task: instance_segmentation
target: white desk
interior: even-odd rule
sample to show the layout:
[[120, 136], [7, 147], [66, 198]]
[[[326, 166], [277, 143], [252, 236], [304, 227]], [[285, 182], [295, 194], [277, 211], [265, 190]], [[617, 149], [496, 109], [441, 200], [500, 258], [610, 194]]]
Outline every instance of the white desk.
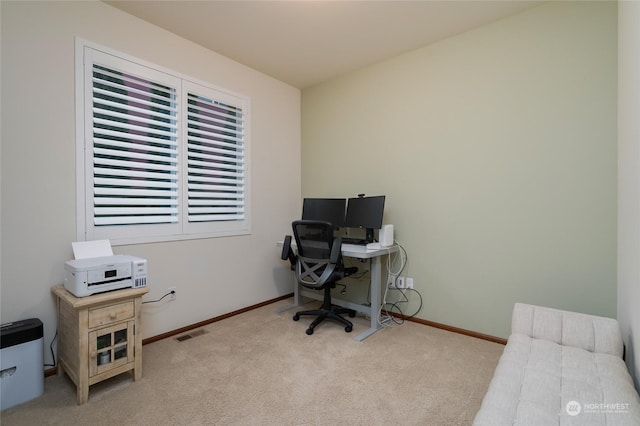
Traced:
[[[361, 246], [348, 244], [342, 244], [342, 256], [363, 259], [370, 259], [371, 289], [371, 304], [358, 304], [334, 298], [332, 298], [332, 303], [339, 306], [355, 310], [369, 315], [370, 319], [370, 328], [354, 337], [354, 340], [361, 341], [373, 334], [381, 328], [378, 322], [378, 313], [381, 303], [381, 292], [383, 283], [382, 270], [382, 260], [384, 256], [399, 251], [396, 245], [390, 247], [374, 250], [367, 250], [365, 246]], [[323, 300], [323, 295], [307, 289], [299, 285], [294, 276], [294, 299], [293, 304], [279, 309], [278, 312], [283, 312], [298, 307], [302, 305], [302, 296], [317, 300]], [[282, 247], [283, 243], [281, 240], [276, 246]], [[295, 242], [291, 242], [294, 249], [295, 249]]]

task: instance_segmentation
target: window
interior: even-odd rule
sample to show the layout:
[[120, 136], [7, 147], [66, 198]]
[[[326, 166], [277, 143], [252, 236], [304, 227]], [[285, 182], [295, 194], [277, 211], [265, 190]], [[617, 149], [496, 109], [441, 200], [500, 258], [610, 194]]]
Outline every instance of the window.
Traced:
[[77, 118], [78, 240], [109, 239], [115, 244], [246, 234], [250, 231], [248, 189], [248, 99], [210, 86], [133, 58], [78, 41], [76, 64]]

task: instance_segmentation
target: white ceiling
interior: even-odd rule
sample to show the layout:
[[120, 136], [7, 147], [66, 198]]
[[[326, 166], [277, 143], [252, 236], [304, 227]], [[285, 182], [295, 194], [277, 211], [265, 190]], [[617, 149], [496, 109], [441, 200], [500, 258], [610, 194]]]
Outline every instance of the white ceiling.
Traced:
[[336, 76], [426, 45], [518, 12], [541, 3], [543, 1], [486, 1], [482, 0], [462, 1], [404, 1], [400, 0], [382, 1], [176, 1], [159, 0], [134, 1], [104, 0], [109, 4], [207, 48], [300, 89], [311, 86]]

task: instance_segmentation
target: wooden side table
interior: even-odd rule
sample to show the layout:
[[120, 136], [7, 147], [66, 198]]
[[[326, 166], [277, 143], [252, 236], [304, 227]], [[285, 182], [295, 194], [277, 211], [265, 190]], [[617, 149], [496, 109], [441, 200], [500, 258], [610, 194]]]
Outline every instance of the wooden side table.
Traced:
[[128, 371], [133, 370], [134, 381], [142, 378], [142, 349], [141, 312], [142, 296], [148, 292], [148, 288], [131, 288], [107, 292], [79, 298], [65, 289], [62, 284], [52, 287], [52, 292], [57, 298], [58, 334], [57, 338], [58, 358], [58, 375], [66, 372], [77, 387], [77, 404], [87, 403], [90, 386], [103, 380]]

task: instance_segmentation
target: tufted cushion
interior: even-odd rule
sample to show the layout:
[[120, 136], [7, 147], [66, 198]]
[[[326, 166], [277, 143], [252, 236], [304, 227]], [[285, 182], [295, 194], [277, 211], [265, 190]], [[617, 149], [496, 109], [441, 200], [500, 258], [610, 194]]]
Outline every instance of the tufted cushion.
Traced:
[[521, 333], [539, 339], [548, 340], [560, 344], [584, 349], [593, 352], [600, 352], [622, 357], [623, 353], [623, 342], [617, 321], [614, 319], [555, 309], [524, 304], [516, 303], [514, 307], [512, 319], [512, 333]]
[[[475, 426], [526, 425], [640, 425], [640, 400], [621, 356], [622, 352], [620, 334], [615, 320], [521, 304], [517, 304], [514, 309], [512, 334], [509, 338], [481, 407], [474, 421]], [[579, 407], [580, 412], [567, 410], [568, 403]]]

